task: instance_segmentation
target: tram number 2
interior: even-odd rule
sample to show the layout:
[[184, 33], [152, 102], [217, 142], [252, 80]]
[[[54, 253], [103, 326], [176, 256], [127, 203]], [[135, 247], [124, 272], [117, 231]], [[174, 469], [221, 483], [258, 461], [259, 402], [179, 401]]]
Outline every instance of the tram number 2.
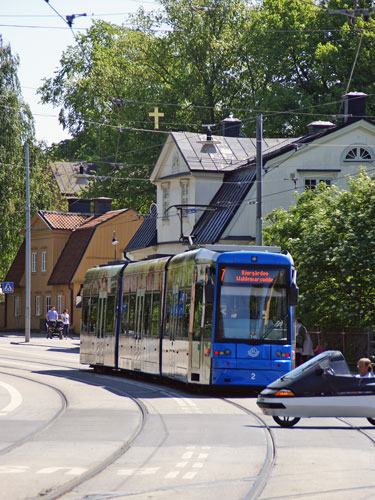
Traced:
[[255, 380], [256, 379], [256, 375], [253, 371], [250, 375], [251, 380]]

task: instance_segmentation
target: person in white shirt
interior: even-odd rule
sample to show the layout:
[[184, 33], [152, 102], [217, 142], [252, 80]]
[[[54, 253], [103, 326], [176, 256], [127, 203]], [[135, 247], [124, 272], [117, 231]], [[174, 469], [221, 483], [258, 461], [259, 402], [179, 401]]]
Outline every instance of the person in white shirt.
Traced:
[[67, 309], [65, 309], [62, 314], [61, 317], [62, 322], [63, 320], [63, 335], [66, 339], [69, 333], [69, 327], [70, 323], [69, 314]]
[[365, 378], [373, 377], [372, 370], [372, 365], [370, 359], [366, 358], [362, 358], [358, 360], [357, 366], [358, 372], [357, 377], [367, 377]]

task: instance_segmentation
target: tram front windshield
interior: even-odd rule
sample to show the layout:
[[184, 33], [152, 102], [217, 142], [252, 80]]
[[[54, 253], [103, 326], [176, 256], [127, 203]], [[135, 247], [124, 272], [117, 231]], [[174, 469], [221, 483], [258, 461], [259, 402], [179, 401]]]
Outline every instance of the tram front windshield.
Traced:
[[290, 342], [290, 337], [288, 333], [288, 313], [287, 296], [289, 269], [285, 268], [250, 266], [220, 266], [219, 274], [215, 341], [250, 341], [258, 343], [269, 342], [281, 343]]

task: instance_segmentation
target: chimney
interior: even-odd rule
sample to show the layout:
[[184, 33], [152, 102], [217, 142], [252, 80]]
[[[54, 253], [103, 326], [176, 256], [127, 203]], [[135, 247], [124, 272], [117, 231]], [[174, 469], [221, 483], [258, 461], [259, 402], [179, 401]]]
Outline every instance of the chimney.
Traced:
[[344, 104], [344, 124], [348, 124], [358, 120], [366, 117], [366, 106], [367, 94], [360, 92], [351, 92], [342, 96]]
[[69, 213], [81, 213], [90, 214], [91, 210], [90, 208], [91, 204], [91, 200], [89, 199], [72, 198], [68, 198], [68, 209]]
[[318, 134], [316, 133], [322, 132], [330, 128], [334, 127], [334, 123], [327, 121], [323, 121], [320, 120], [311, 122], [307, 125], [308, 131], [308, 135]]
[[228, 118], [224, 119], [220, 123], [222, 126], [222, 136], [229, 137], [239, 137], [240, 135], [241, 123], [242, 123], [240, 119], [238, 119], [234, 118], [232, 113], [231, 113]]
[[111, 206], [112, 200], [113, 199], [104, 197], [94, 198], [94, 217], [97, 217], [106, 213], [107, 212], [111, 211]]

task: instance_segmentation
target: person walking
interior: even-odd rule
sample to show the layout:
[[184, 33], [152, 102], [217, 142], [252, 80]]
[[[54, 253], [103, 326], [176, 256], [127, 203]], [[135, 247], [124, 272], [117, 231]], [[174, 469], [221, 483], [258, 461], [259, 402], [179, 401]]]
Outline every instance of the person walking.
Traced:
[[66, 339], [68, 337], [69, 333], [70, 320], [68, 311], [66, 308], [61, 315], [61, 319], [63, 322], [63, 335]]
[[48, 312], [47, 311], [46, 317], [47, 321], [56, 321], [58, 318], [58, 313], [56, 310], [55, 306], [52, 306]]
[[303, 351], [303, 346], [305, 339], [305, 338], [307, 331], [303, 324], [301, 319], [297, 317], [296, 322], [296, 366], [298, 366], [303, 363], [302, 353]]

